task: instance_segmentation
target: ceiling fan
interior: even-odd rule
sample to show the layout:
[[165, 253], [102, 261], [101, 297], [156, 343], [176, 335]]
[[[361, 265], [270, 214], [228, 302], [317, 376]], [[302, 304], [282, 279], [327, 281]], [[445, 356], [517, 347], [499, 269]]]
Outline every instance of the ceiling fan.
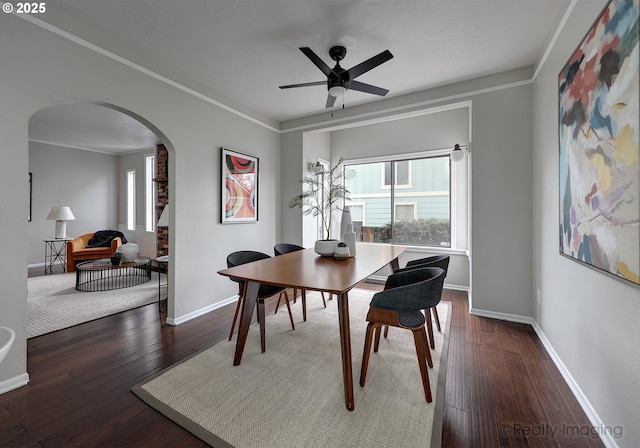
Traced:
[[332, 69], [318, 56], [308, 47], [301, 47], [300, 49], [324, 74], [328, 80], [280, 86], [280, 89], [284, 89], [302, 87], [322, 85], [327, 85], [328, 91], [328, 95], [326, 103], [326, 108], [333, 107], [337, 96], [343, 95], [348, 90], [355, 90], [376, 95], [385, 96], [389, 91], [385, 89], [361, 82], [354, 79], [394, 57], [388, 49], [347, 70], [340, 66], [340, 61], [343, 60], [346, 54], [346, 48], [342, 46], [333, 46], [329, 51], [329, 55], [336, 63], [335, 67]]

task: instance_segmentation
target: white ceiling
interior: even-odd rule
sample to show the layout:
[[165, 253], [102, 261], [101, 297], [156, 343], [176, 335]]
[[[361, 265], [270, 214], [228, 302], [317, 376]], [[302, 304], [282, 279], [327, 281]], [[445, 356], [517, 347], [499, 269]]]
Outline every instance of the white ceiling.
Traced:
[[[543, 53], [545, 44], [568, 7], [570, 0], [201, 0], [47, 0], [47, 13], [39, 18], [193, 89], [203, 92], [244, 112], [279, 122], [323, 112], [327, 94], [326, 86], [280, 90], [279, 85], [324, 80], [324, 76], [298, 48], [308, 46], [332, 68], [335, 64], [327, 54], [332, 45], [344, 45], [348, 50], [341, 66], [349, 68], [387, 49], [394, 55], [393, 59], [359, 77], [359, 81], [390, 89], [387, 98], [536, 64]], [[84, 147], [93, 145], [87, 129], [94, 129], [100, 147], [123, 148], [128, 151], [143, 139], [145, 132], [139, 129], [122, 132], [123, 120], [115, 114], [112, 120], [96, 111], [97, 123], [87, 124], [92, 114], [78, 104], [56, 106], [33, 117], [30, 130], [44, 141], [68, 139], [70, 146]], [[344, 97], [345, 107], [376, 101], [381, 97], [349, 90]], [[74, 116], [84, 119], [83, 126], [61, 125], [74, 121]], [[335, 106], [343, 107], [339, 99]]]

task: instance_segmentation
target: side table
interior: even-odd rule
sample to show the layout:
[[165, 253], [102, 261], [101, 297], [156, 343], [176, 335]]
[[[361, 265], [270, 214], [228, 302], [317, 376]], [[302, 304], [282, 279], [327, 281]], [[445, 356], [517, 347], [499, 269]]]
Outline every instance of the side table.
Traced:
[[62, 273], [66, 272], [66, 250], [67, 242], [74, 238], [60, 238], [56, 239], [47, 239], [43, 240], [45, 244], [45, 275], [53, 274], [53, 269], [58, 263], [62, 268]]

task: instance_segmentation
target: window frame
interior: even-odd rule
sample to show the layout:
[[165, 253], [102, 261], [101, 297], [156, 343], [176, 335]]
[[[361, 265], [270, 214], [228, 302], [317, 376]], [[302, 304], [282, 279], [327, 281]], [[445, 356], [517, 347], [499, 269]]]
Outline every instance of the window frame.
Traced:
[[126, 226], [127, 230], [132, 231], [136, 230], [136, 169], [127, 169], [126, 172], [127, 206], [126, 213]]
[[145, 228], [146, 232], [152, 233], [156, 231], [156, 219], [155, 215], [156, 203], [156, 191], [154, 183], [154, 175], [156, 171], [156, 158], [155, 154], [147, 154], [144, 156], [145, 164]]

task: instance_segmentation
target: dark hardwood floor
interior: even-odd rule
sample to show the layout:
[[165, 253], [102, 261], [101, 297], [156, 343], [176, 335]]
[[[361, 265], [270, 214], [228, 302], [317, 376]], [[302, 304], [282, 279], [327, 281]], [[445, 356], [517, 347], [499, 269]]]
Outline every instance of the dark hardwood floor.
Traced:
[[[131, 387], [172, 364], [228, 336], [234, 306], [229, 306], [175, 327], [164, 324], [156, 303], [68, 329], [30, 339], [28, 343], [28, 361], [29, 385], [0, 396], [0, 447], [197, 447], [207, 445], [147, 406], [130, 392]], [[503, 322], [469, 315], [466, 293], [448, 290], [442, 299], [452, 301], [453, 309], [448, 362], [443, 437], [443, 447], [604, 447], [599, 439], [575, 434], [584, 434], [590, 423], [531, 327], [526, 325]], [[354, 359], [359, 363], [360, 348], [354, 347]], [[362, 284], [363, 288], [380, 289], [380, 285]]]

